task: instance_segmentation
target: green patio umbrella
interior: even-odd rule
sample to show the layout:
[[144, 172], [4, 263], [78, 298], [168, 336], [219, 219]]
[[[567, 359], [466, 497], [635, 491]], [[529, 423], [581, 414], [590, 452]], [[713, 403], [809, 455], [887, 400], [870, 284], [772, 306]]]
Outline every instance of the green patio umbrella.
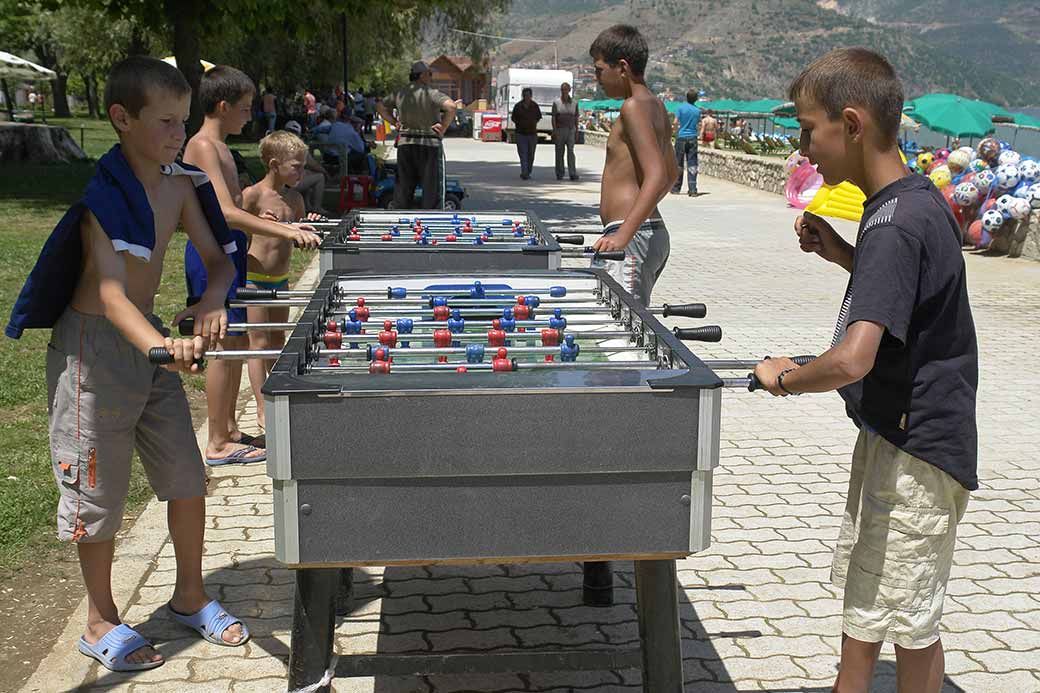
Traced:
[[956, 137], [981, 137], [991, 133], [995, 130], [992, 120], [996, 106], [952, 95], [935, 94], [922, 97], [911, 102], [910, 117], [937, 132]]
[[774, 124], [785, 129], [800, 129], [800, 122], [795, 118], [777, 116], [772, 118]]
[[1017, 114], [1012, 114], [1012, 116], [1016, 125], [1036, 128], [1040, 129], [1040, 118], [1024, 114], [1015, 113]]

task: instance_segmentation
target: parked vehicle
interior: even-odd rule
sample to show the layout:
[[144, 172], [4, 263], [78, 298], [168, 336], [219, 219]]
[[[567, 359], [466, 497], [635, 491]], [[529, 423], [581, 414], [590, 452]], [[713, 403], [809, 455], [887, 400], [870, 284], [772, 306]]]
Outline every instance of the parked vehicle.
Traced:
[[509, 142], [515, 142], [515, 125], [510, 118], [513, 108], [522, 98], [522, 90], [528, 87], [532, 89], [533, 100], [539, 105], [543, 116], [538, 126], [538, 133], [551, 136], [552, 130], [551, 114], [553, 101], [560, 96], [560, 86], [564, 81], [573, 85], [573, 73], [565, 70], [508, 68], [499, 72], [497, 79], [496, 103], [498, 112], [502, 115], [502, 123], [503, 139]]

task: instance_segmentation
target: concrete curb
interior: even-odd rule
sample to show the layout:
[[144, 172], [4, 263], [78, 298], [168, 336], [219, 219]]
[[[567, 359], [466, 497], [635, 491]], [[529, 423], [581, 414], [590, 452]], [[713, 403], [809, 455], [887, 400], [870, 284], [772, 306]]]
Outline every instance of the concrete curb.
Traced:
[[[118, 541], [113, 564], [112, 587], [116, 604], [121, 605], [121, 617], [135, 601], [137, 590], [156, 565], [156, 559], [169, 537], [166, 522], [165, 504], [153, 497], [147, 504], [132, 527]], [[82, 634], [87, 615], [87, 598], [83, 597], [54, 646], [20, 690], [23, 693], [50, 693], [75, 689], [92, 680], [100, 665], [79, 653], [76, 644]], [[297, 283], [297, 287], [306, 288], [315, 286], [319, 278], [318, 256], [315, 256]], [[204, 422], [196, 431], [197, 442], [204, 450], [208, 437], [208, 424]], [[240, 391], [251, 392], [247, 376], [243, 368], [243, 379]]]

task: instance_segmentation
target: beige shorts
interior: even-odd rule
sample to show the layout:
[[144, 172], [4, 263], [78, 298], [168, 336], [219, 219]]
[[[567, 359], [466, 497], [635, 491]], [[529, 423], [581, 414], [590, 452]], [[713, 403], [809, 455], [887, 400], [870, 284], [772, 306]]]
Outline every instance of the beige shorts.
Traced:
[[[129, 485], [132, 454], [136, 448], [151, 485], [160, 500], [191, 498], [206, 495], [205, 472], [191, 420], [189, 408], [179, 375], [148, 363], [148, 358], [131, 345], [106, 318], [66, 310], [54, 327], [47, 355], [47, 375], [52, 465], [60, 496], [57, 514], [58, 539], [79, 542], [94, 542], [112, 539], [119, 529]], [[157, 317], [149, 315], [150, 322], [166, 334]]]
[[836, 587], [844, 587], [843, 632], [865, 642], [889, 642], [908, 649], [926, 648], [937, 640], [958, 525], [966, 509], [969, 492], [945, 472], [902, 451], [876, 433], [862, 429], [854, 451], [847, 505], [833, 560], [831, 578]]

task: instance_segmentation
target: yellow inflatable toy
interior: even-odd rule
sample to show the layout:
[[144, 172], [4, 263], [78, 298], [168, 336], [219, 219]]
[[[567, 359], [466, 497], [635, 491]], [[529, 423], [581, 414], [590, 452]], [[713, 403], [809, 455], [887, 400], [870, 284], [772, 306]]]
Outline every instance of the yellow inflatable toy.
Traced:
[[[818, 191], [806, 209], [818, 215], [836, 217], [858, 222], [862, 218], [863, 206], [867, 196], [853, 183], [846, 181], [834, 186], [823, 184]], [[906, 158], [900, 151], [902, 160], [906, 164]]]

